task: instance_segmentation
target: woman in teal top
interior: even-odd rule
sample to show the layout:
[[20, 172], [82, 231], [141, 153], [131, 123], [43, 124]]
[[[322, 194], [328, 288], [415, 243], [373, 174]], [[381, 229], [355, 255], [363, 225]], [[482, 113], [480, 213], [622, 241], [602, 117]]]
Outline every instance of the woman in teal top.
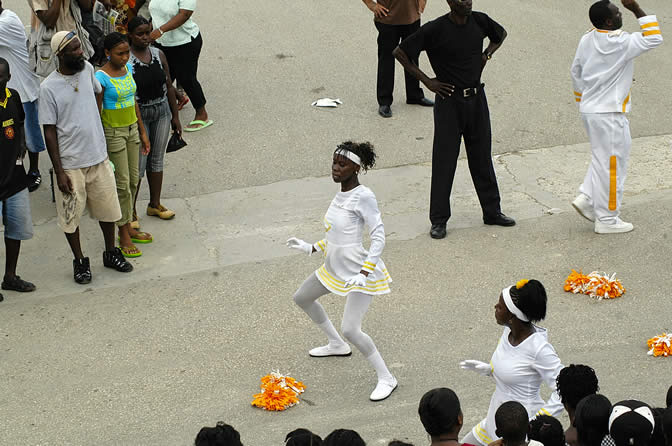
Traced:
[[144, 154], [150, 153], [150, 143], [141, 119], [139, 108], [135, 100], [136, 87], [131, 66], [127, 64], [130, 56], [130, 47], [125, 36], [117, 32], [107, 35], [104, 42], [105, 52], [109, 61], [95, 74], [104, 89], [97, 97], [107, 144], [108, 155], [115, 167], [115, 173], [117, 192], [123, 217], [116, 223], [119, 229], [120, 249], [125, 257], [137, 257], [143, 254], [133, 243], [149, 243], [153, 240], [151, 234], [133, 229], [130, 224], [133, 218], [133, 206], [139, 178], [138, 169], [140, 143]]

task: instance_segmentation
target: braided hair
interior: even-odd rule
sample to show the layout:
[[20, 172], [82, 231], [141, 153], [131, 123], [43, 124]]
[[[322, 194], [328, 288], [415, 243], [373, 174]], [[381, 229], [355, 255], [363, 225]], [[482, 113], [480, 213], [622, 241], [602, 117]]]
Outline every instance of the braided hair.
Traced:
[[565, 446], [565, 437], [563, 428], [561, 422], [554, 417], [546, 415], [540, 415], [530, 421], [530, 430], [528, 434], [529, 439], [541, 442], [545, 446]]

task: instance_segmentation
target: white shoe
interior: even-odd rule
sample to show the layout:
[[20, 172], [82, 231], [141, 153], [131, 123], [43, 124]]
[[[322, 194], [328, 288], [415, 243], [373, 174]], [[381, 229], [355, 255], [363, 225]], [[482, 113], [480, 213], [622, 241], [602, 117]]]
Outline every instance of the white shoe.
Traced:
[[595, 216], [593, 206], [588, 196], [582, 193], [580, 193], [572, 203], [572, 205], [577, 212], [583, 217], [590, 221], [595, 221]]
[[613, 224], [605, 224], [598, 221], [595, 222], [594, 232], [600, 234], [626, 233], [632, 231], [634, 228], [633, 224], [623, 221], [619, 218], [617, 218], [617, 222]]
[[370, 401], [381, 401], [389, 397], [392, 392], [397, 388], [398, 384], [397, 380], [393, 377], [393, 381], [391, 382], [379, 381], [377, 385], [373, 391], [370, 396]]
[[320, 347], [313, 348], [309, 352], [310, 357], [317, 357], [340, 356], [350, 356], [352, 352], [350, 346], [345, 342], [342, 346], [333, 346], [330, 344]]

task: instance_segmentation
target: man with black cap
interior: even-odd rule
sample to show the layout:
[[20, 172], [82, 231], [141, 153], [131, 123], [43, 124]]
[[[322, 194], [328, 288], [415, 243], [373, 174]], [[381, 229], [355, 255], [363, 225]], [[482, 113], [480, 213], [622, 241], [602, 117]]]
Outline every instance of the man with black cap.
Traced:
[[[503, 27], [482, 12], [472, 12], [472, 0], [448, 0], [451, 12], [425, 24], [415, 33], [406, 39], [394, 50], [393, 54], [406, 70], [416, 77], [430, 90], [436, 93], [434, 112], [434, 132], [430, 207], [431, 237], [438, 239], [446, 237], [446, 224], [451, 215], [450, 196], [462, 138], [465, 144], [470, 171], [483, 212], [484, 223], [490, 225], [513, 226], [516, 222], [501, 212], [499, 191], [491, 154], [491, 131], [489, 111], [483, 85], [480, 81], [481, 74], [486, 64], [503, 42], [507, 34]], [[429, 78], [414, 61], [422, 50], [425, 50], [437, 78]], [[489, 45], [483, 51], [483, 40], [489, 38]]]
[[[378, 113], [386, 119], [392, 116], [391, 105], [393, 101], [393, 94], [395, 74], [395, 60], [392, 52], [401, 41], [412, 34], [420, 28], [420, 16], [424, 11], [427, 0], [362, 0], [374, 16], [374, 23], [378, 32], [377, 44], [378, 48], [377, 87], [376, 91], [379, 108]], [[404, 71], [407, 104], [415, 104], [428, 107], [434, 106], [434, 102], [425, 97], [417, 79], [407, 71]], [[417, 56], [412, 63], [418, 64]]]
[[617, 403], [613, 406], [609, 420], [609, 433], [617, 446], [648, 446], [655, 427], [655, 422], [653, 413], [650, 407], [646, 404], [642, 402], [634, 400], [626, 400]]
[[121, 272], [129, 272], [134, 268], [124, 258], [119, 248], [115, 247], [115, 222], [121, 218], [121, 213], [113, 171], [108, 159], [106, 143], [95, 95], [103, 90], [95, 76], [93, 66], [85, 60], [80, 41], [75, 31], [62, 31], [55, 34], [51, 40], [51, 49], [58, 58], [59, 68], [50, 74], [41, 85], [39, 115], [58, 186], [55, 193], [59, 227], [64, 231], [74, 257], [73, 264], [74, 280], [82, 285], [92, 280], [89, 258], [83, 256], [79, 234], [79, 221], [87, 206], [91, 217], [98, 220], [105, 239], [105, 250], [103, 254], [103, 265]]

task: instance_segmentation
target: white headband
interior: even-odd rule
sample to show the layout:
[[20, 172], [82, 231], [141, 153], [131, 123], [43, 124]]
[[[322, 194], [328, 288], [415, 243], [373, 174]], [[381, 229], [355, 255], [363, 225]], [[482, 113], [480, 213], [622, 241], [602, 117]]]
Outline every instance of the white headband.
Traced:
[[336, 154], [347, 158], [359, 166], [361, 166], [361, 160], [359, 156], [348, 150], [344, 149], [341, 149], [336, 152]]
[[507, 287], [502, 290], [503, 299], [509, 311], [513, 314], [519, 319], [524, 322], [529, 322], [529, 318], [515, 305], [511, 297], [510, 292], [510, 287]]

